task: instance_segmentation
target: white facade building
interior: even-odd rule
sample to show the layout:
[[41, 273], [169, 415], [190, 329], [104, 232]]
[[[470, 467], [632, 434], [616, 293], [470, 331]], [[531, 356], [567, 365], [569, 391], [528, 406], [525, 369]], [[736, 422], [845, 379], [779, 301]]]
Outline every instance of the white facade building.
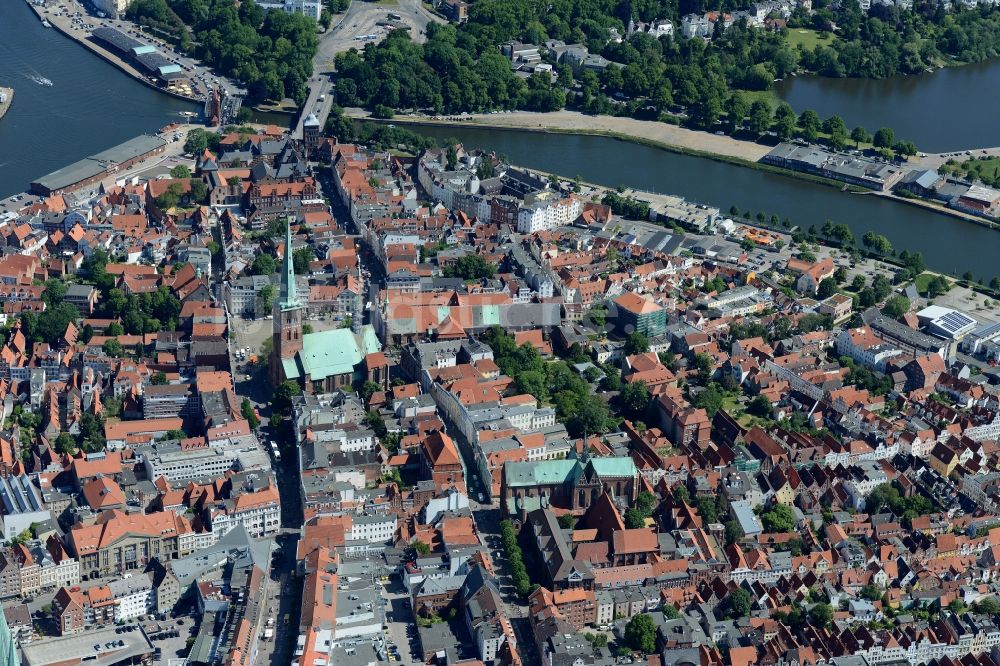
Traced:
[[155, 612], [155, 596], [152, 582], [148, 574], [141, 573], [127, 576], [119, 580], [112, 581], [107, 585], [116, 602], [115, 615], [115, 622], [124, 622]]
[[352, 516], [351, 526], [346, 536], [348, 541], [366, 541], [372, 543], [385, 543], [394, 537], [396, 529], [397, 519], [393, 513], [388, 515], [368, 515]]
[[267, 10], [281, 10], [287, 13], [299, 13], [308, 16], [314, 20], [318, 21], [320, 20], [323, 7], [323, 3], [318, 0], [284, 0], [280, 2], [268, 1], [264, 1], [257, 3], [263, 8]]
[[517, 220], [518, 233], [533, 233], [573, 223], [582, 212], [582, 203], [578, 198], [571, 196], [567, 198], [555, 201], [539, 201], [521, 206], [518, 211]]

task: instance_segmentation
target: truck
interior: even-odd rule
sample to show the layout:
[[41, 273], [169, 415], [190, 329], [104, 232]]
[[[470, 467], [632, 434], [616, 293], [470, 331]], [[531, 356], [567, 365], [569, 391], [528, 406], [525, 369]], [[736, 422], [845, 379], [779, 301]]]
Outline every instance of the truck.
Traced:
[[265, 628], [263, 636], [264, 640], [270, 640], [272, 639], [274, 634], [274, 630], [271, 628]]

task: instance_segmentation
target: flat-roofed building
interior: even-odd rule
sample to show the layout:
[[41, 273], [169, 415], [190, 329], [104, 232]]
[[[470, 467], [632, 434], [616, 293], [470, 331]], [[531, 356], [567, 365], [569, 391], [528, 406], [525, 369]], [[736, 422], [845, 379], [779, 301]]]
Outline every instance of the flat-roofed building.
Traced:
[[39, 490], [26, 475], [22, 475], [14, 476], [0, 477], [0, 500], [3, 512], [2, 519], [4, 539], [10, 540], [29, 529], [33, 523], [39, 523], [49, 520], [51, 516], [50, 512], [44, 505]]

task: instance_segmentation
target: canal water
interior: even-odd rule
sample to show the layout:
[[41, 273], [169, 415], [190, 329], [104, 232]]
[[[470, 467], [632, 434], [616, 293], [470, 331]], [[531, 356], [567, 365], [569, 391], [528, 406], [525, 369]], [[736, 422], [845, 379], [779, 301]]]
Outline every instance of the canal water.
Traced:
[[606, 137], [553, 134], [460, 127], [420, 127], [415, 129], [442, 142], [454, 137], [468, 146], [497, 151], [514, 164], [613, 187], [621, 184], [654, 192], [677, 194], [694, 202], [715, 205], [727, 212], [734, 204], [739, 210], [775, 214], [805, 228], [822, 225], [826, 219], [849, 224], [858, 239], [869, 230], [884, 234], [897, 250], [922, 251], [928, 265], [937, 270], [958, 274], [970, 271], [987, 281], [1000, 273], [1000, 233], [960, 220], [871, 195], [847, 194], [832, 187], [698, 157], [682, 155]]
[[776, 86], [776, 93], [800, 113], [806, 109], [814, 109], [823, 119], [835, 114], [842, 116], [849, 128], [864, 126], [873, 134], [879, 127], [892, 127], [897, 138], [913, 141], [920, 151], [934, 153], [1000, 146], [1000, 126], [997, 122], [998, 91], [1000, 87], [1000, 60], [994, 59], [967, 66], [946, 68], [915, 76], [901, 76], [880, 80], [791, 76]]
[[[181, 121], [180, 111], [198, 111], [197, 106], [165, 95], [132, 79], [84, 48], [52, 29], [43, 27], [34, 13], [23, 0], [1, 0], [0, 5], [0, 85], [15, 88], [14, 103], [0, 122], [0, 198], [25, 190], [33, 179], [145, 132], [153, 131], [173, 121]], [[32, 75], [47, 78], [54, 83], [49, 87], [34, 83]]]

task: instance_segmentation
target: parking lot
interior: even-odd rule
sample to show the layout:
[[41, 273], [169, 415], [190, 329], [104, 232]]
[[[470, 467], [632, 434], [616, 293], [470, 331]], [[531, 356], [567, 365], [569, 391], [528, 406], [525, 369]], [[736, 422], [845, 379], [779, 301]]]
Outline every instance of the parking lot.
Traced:
[[237, 83], [216, 74], [196, 60], [175, 51], [171, 44], [160, 39], [141, 26], [127, 21], [99, 15], [91, 6], [76, 0], [64, 0], [57, 2], [51, 0], [46, 4], [43, 16], [70, 33], [75, 39], [89, 41], [88, 37], [95, 28], [102, 27], [114, 28], [138, 40], [155, 47], [169, 61], [180, 66], [184, 71], [186, 79], [172, 89], [175, 92], [201, 100], [208, 91], [217, 86], [222, 87], [228, 94], [236, 94], [242, 90]]
[[[418, 663], [422, 661], [418, 651], [415, 620], [410, 603], [410, 598], [397, 576], [393, 576], [384, 588], [383, 597], [386, 601], [386, 619], [388, 626], [386, 633], [387, 642], [389, 646], [396, 645], [398, 652], [398, 662], [405, 664]], [[390, 661], [395, 661], [391, 656]]]
[[179, 618], [175, 620], [169, 619], [163, 622], [147, 623], [147, 625], [158, 625], [160, 631], [147, 631], [147, 635], [153, 644], [159, 651], [154, 659], [154, 664], [168, 664], [173, 660], [180, 659], [186, 656], [188, 638], [195, 635], [196, 623], [193, 618]]
[[[412, 39], [420, 44], [426, 41], [426, 27], [432, 21], [444, 23], [443, 19], [434, 15], [422, 6], [420, 0], [400, 0], [394, 3], [390, 2], [371, 3], [367, 2], [353, 2], [346, 13], [335, 17], [333, 27], [321, 37], [318, 51], [314, 61], [314, 70], [318, 72], [328, 72], [333, 70], [333, 59], [335, 55], [353, 48], [362, 50], [366, 43], [380, 41], [392, 30], [386, 25], [378, 25], [392, 20], [398, 25], [404, 25], [408, 27]], [[391, 18], [390, 14], [399, 18]]]

